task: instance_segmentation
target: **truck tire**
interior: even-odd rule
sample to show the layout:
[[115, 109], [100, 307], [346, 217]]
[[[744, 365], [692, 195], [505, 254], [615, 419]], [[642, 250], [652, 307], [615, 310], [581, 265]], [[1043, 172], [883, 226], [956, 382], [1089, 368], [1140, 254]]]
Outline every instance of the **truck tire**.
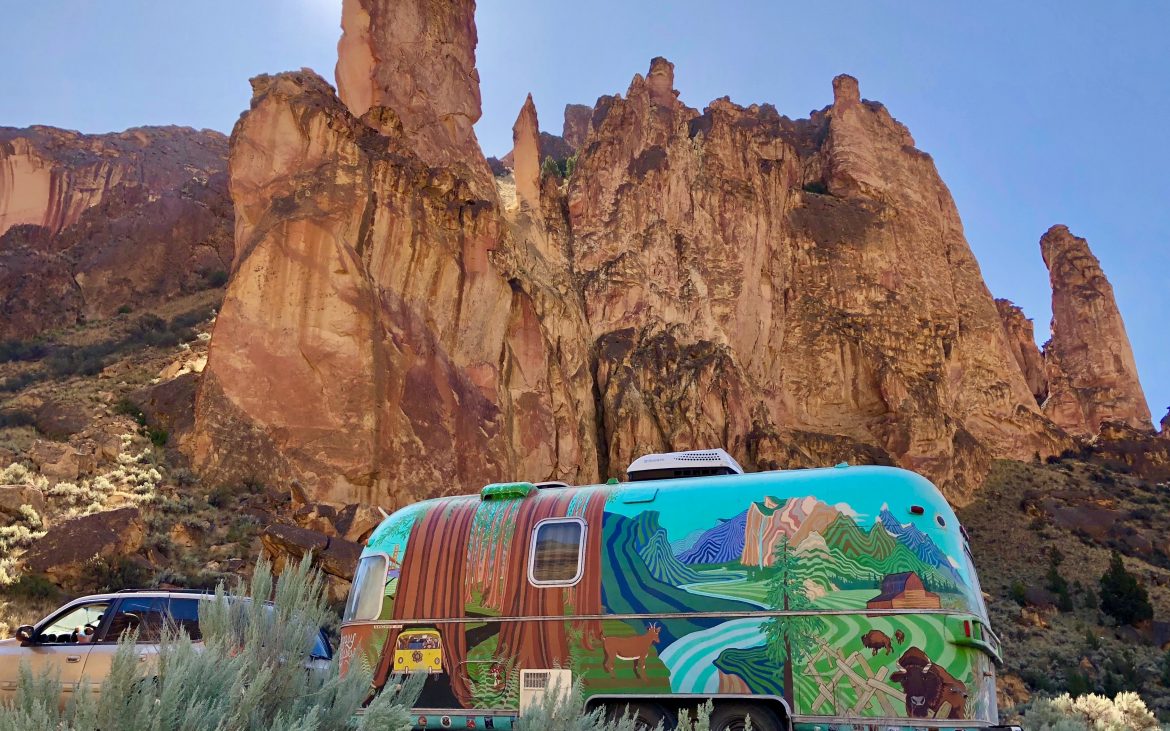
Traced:
[[606, 718], [611, 724], [632, 716], [634, 720], [634, 728], [638, 731], [653, 731], [661, 724], [664, 729], [673, 729], [675, 725], [675, 720], [668, 710], [656, 703], [634, 702], [623, 704], [611, 702], [607, 706]]
[[750, 716], [752, 731], [783, 731], [785, 727], [779, 717], [771, 709], [759, 704], [737, 703], [717, 704], [711, 716], [710, 725], [710, 731], [744, 731], [748, 717]]

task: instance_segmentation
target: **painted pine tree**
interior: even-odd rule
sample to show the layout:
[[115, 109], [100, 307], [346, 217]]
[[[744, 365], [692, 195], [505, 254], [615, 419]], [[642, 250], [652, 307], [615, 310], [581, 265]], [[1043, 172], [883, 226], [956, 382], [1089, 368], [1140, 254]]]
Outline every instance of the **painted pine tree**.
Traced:
[[[785, 699], [795, 711], [793, 664], [805, 659], [815, 648], [815, 639], [822, 630], [822, 622], [814, 616], [796, 615], [783, 615], [769, 618], [763, 625], [769, 657], [774, 662], [783, 664]], [[786, 612], [808, 610], [814, 608], [805, 588], [807, 576], [787, 535], [781, 535], [773, 551], [772, 573], [768, 581], [767, 603], [769, 608]]]

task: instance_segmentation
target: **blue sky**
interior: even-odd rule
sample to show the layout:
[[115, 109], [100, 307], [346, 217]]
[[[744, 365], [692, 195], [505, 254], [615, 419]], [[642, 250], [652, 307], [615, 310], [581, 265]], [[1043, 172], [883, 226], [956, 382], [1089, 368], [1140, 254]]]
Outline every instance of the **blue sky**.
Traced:
[[[614, 0], [568, 3], [539, 0], [480, 0], [478, 16], [484, 115], [477, 128], [486, 153], [502, 154], [510, 148], [512, 124], [526, 94], [532, 91], [545, 129], [558, 132], [565, 102], [591, 103], [601, 94], [624, 92], [633, 73], [646, 71], [651, 57], [662, 54], [676, 64], [676, 84], [685, 103], [698, 108], [725, 94], [738, 103], [769, 102], [793, 118], [830, 103], [832, 76], [845, 72], [859, 77], [863, 97], [881, 101], [911, 130], [919, 147], [933, 156], [959, 207], [971, 243], [993, 295], [1011, 298], [1035, 319], [1038, 339], [1047, 339], [1050, 294], [1037, 240], [1050, 225], [1061, 222], [1088, 239], [1116, 290], [1155, 421], [1170, 405], [1170, 176], [1170, 146], [1165, 135], [1170, 112], [1170, 2], [1129, 0], [1118, 2], [875, 0], [811, 3], [747, 0], [725, 2]], [[307, 66], [332, 79], [340, 0], [203, 0], [196, 2], [45, 0], [35, 3], [6, 3], [0, 35], [0, 125], [51, 124], [95, 133], [137, 125], [177, 123], [228, 131], [250, 98], [249, 76]]]

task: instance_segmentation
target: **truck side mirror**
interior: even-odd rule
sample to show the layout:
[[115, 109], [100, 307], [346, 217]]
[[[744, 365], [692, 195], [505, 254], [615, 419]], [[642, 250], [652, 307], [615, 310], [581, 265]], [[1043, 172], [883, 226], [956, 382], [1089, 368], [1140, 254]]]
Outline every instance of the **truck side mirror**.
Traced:
[[35, 630], [33, 626], [29, 625], [23, 625], [18, 627], [15, 633], [15, 637], [21, 641], [22, 645], [26, 645], [33, 644], [33, 637]]

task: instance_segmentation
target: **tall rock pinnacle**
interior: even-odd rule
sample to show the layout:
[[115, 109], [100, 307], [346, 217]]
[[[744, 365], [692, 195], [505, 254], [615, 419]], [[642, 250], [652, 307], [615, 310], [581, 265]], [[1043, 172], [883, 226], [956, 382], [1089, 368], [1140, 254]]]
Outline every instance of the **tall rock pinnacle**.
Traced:
[[1136, 363], [1111, 286], [1085, 239], [1074, 236], [1065, 225], [1054, 225], [1040, 240], [1042, 256], [1049, 271], [1052, 290], [1052, 336], [1044, 351], [1050, 386], [1049, 396], [1043, 410], [1058, 426], [1075, 435], [1090, 436], [1097, 434], [1103, 421], [1119, 421], [1135, 428], [1151, 430], [1151, 416], [1137, 373]]
[[529, 94], [513, 127], [513, 166], [517, 195], [521, 202], [535, 210], [539, 209], [541, 152], [538, 116], [531, 94]]
[[463, 166], [478, 196], [495, 197], [489, 169], [472, 127], [481, 115], [479, 76], [475, 66], [476, 30], [474, 22], [475, 0], [343, 0], [342, 30], [335, 73], [339, 96], [355, 117], [361, 117], [374, 107], [387, 107], [397, 114], [410, 147], [426, 163], [433, 166]]

